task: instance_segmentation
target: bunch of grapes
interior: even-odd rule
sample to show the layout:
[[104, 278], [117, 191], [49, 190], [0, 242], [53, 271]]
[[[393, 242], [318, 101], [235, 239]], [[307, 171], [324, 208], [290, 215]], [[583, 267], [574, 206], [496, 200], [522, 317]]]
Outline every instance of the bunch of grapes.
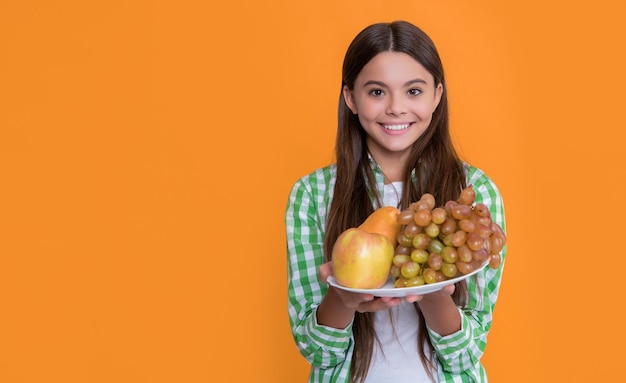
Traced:
[[482, 203], [475, 204], [475, 192], [471, 184], [462, 191], [457, 201], [447, 201], [443, 207], [436, 207], [433, 195], [427, 193], [398, 215], [398, 222], [403, 226], [398, 236], [398, 244], [395, 251], [391, 273], [395, 280], [394, 287], [411, 287], [439, 282], [468, 274], [484, 265], [488, 260], [490, 268], [497, 269], [501, 262], [501, 251], [506, 241], [506, 237], [501, 227], [492, 221], [488, 206]]

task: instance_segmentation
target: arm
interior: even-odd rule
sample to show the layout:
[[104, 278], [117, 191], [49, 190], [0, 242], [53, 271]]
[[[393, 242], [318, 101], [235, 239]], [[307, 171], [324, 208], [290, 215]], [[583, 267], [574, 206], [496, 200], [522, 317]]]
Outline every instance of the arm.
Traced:
[[[467, 279], [468, 299], [465, 308], [456, 308], [460, 320], [460, 328], [455, 333], [438, 332], [440, 323], [429, 322], [424, 312], [430, 337], [438, 357], [445, 373], [454, 374], [467, 373], [473, 375], [479, 373], [477, 368], [486, 346], [486, 339], [491, 326], [493, 312], [500, 286], [506, 251], [506, 245], [501, 253], [502, 257], [502, 262], [499, 268], [494, 270], [487, 267], [473, 278]], [[504, 208], [501, 196], [496, 186], [483, 172], [470, 166], [468, 173], [468, 184], [472, 184], [476, 193], [476, 203], [484, 203], [489, 206], [493, 220], [505, 230], [505, 221]]]
[[[386, 309], [402, 303], [400, 298], [376, 298], [371, 294], [359, 294], [329, 287], [324, 283], [332, 271], [330, 262], [323, 264], [323, 215], [318, 214], [325, 209], [325, 201], [319, 190], [313, 190], [305, 178], [294, 185], [289, 198], [286, 215], [289, 284], [288, 289], [290, 323], [295, 341], [302, 355], [315, 367], [327, 368], [344, 362], [353, 348], [352, 323], [356, 311], [369, 312]], [[315, 183], [319, 186], [319, 179]]]
[[352, 335], [351, 322], [342, 328], [335, 328], [319, 324], [317, 318], [317, 310], [327, 290], [327, 286], [318, 280], [318, 270], [323, 262], [323, 225], [318, 213], [319, 209], [314, 191], [308, 184], [301, 180], [294, 185], [289, 198], [285, 219], [288, 257], [288, 309], [292, 334], [300, 352], [313, 366], [325, 368], [337, 365], [344, 362], [348, 353], [352, 346]]

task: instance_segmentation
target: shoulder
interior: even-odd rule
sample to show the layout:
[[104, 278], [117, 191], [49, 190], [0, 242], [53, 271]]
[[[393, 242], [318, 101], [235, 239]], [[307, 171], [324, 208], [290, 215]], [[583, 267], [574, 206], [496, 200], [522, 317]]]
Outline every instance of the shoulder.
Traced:
[[304, 204], [318, 208], [327, 205], [332, 197], [336, 178], [336, 165], [333, 164], [328, 166], [317, 169], [307, 174], [296, 180], [291, 189], [289, 199], [291, 204]]
[[299, 190], [307, 190], [312, 193], [319, 192], [326, 190], [334, 185], [336, 177], [336, 165], [334, 164], [317, 169], [299, 178], [294, 184], [292, 188], [292, 192]]

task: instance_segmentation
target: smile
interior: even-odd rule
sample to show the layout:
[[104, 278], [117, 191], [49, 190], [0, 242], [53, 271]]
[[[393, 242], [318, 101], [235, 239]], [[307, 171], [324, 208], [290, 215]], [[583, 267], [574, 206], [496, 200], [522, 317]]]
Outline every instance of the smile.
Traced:
[[412, 124], [408, 123], [405, 123], [407, 124], [400, 124], [388, 125], [382, 124], [382, 125], [385, 129], [390, 130], [397, 131], [406, 129]]

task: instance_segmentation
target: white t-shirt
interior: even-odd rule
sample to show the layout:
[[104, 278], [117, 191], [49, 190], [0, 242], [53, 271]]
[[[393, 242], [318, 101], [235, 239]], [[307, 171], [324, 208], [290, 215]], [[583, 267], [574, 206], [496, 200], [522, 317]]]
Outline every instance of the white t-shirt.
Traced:
[[[417, 333], [419, 325], [418, 316], [413, 304], [405, 301], [389, 310], [382, 310], [374, 313], [374, 326], [382, 348], [375, 341], [372, 358], [365, 383], [386, 383], [390, 382], [397, 383], [428, 383], [432, 382], [426, 373], [419, 357], [417, 341]], [[383, 193], [383, 201], [385, 206], [397, 206], [402, 193], [402, 182], [397, 182], [390, 184], [386, 184]]]

